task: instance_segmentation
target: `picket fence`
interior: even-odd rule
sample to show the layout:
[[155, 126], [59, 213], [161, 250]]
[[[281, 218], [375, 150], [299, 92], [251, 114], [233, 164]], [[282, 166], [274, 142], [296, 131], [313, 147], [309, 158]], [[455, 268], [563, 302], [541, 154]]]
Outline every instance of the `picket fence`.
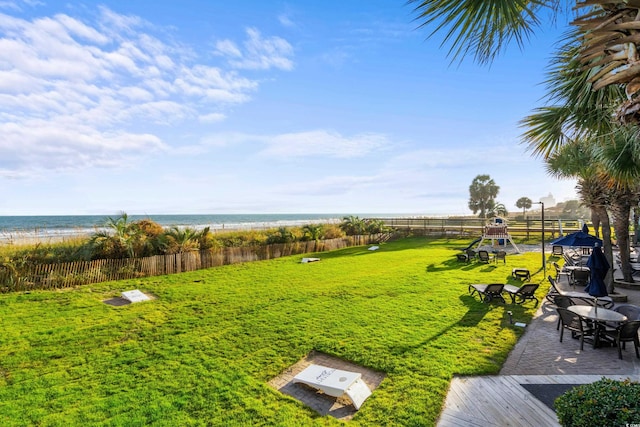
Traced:
[[363, 235], [317, 241], [299, 242], [248, 247], [231, 247], [140, 258], [108, 259], [51, 264], [39, 264], [18, 272], [8, 269], [0, 269], [0, 292], [23, 291], [42, 289], [57, 289], [115, 280], [121, 280], [179, 273], [238, 263], [270, 259], [299, 254], [328, 251], [353, 246], [366, 245], [391, 239], [389, 232], [380, 234]]

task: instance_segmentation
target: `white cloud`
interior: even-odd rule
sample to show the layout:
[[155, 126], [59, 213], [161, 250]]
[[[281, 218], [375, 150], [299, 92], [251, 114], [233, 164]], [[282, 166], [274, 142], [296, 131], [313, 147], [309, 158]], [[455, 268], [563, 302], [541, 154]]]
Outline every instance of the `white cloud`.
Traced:
[[296, 25], [293, 21], [289, 16], [288, 14], [279, 14], [277, 18], [281, 25], [291, 28], [296, 27]]
[[[223, 69], [197, 57], [189, 48], [167, 41], [162, 32], [137, 16], [124, 16], [102, 6], [96, 22], [63, 14], [29, 20], [0, 13], [0, 127], [3, 137], [0, 158], [0, 176], [22, 176], [22, 170], [110, 167], [129, 163], [138, 156], [150, 154], [167, 146], [156, 133], [160, 127], [185, 121], [218, 122], [225, 119], [224, 109], [231, 105], [247, 102], [258, 87], [258, 82], [240, 75], [237, 71]], [[252, 29], [240, 60], [248, 64], [255, 60], [264, 65], [253, 68], [289, 67], [287, 56], [292, 50], [286, 41], [277, 37], [262, 39], [257, 30]], [[226, 43], [226, 57], [232, 56], [234, 43]], [[216, 112], [203, 114], [199, 110]]]
[[264, 70], [272, 68], [276, 68], [284, 70], [293, 70], [293, 62], [291, 58], [293, 55], [293, 47], [285, 40], [279, 37], [262, 38], [260, 32], [254, 28], [248, 28], [246, 31], [248, 38], [243, 44], [244, 51], [241, 51], [236, 44], [228, 40], [222, 40], [217, 42], [216, 47], [216, 53], [227, 58], [230, 65], [235, 68], [242, 69], [260, 69]]
[[71, 127], [61, 126], [41, 120], [32, 119], [20, 124], [12, 123], [0, 123], [0, 132], [3, 136], [3, 143], [0, 147], [0, 170], [7, 174], [12, 170], [17, 176], [27, 170], [37, 173], [43, 170], [64, 170], [95, 167], [119, 167], [131, 162], [132, 158], [152, 152], [163, 150], [167, 148], [156, 136], [148, 134], [135, 134], [123, 132], [100, 132], [88, 127], [77, 124]]
[[261, 154], [280, 158], [295, 157], [320, 156], [339, 158], [351, 158], [363, 156], [373, 151], [384, 149], [389, 143], [385, 136], [377, 134], [363, 134], [346, 137], [336, 132], [321, 130], [283, 134], [269, 138], [264, 141], [268, 146]]
[[226, 115], [221, 113], [211, 113], [209, 114], [200, 115], [199, 118], [200, 122], [211, 123], [220, 122], [226, 119]]
[[272, 157], [284, 160], [292, 158], [309, 157], [352, 158], [361, 157], [371, 153], [386, 149], [391, 144], [386, 136], [378, 134], [362, 134], [350, 136], [344, 136], [336, 132], [324, 130], [314, 130], [310, 131], [272, 135], [245, 134], [240, 132], [212, 134], [206, 136], [201, 140], [202, 145], [219, 147], [246, 144], [262, 144], [265, 148], [261, 150], [257, 149], [259, 156]]

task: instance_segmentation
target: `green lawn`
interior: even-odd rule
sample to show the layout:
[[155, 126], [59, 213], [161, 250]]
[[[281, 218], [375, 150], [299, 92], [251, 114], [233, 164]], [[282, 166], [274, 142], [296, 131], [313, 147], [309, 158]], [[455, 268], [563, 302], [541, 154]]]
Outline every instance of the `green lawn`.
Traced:
[[[171, 425], [343, 425], [332, 417], [321, 417], [299, 402], [271, 388], [267, 382], [314, 349], [387, 373], [386, 378], [349, 424], [354, 425], [434, 425], [453, 374], [476, 375], [497, 373], [522, 330], [509, 324], [506, 311], [511, 309], [516, 320], [528, 322], [534, 311], [532, 303], [521, 306], [482, 303], [467, 294], [468, 283], [516, 282], [510, 276], [512, 267], [524, 267], [535, 273], [531, 282], [543, 282], [539, 252], [508, 256], [506, 264], [463, 264], [454, 259], [456, 251], [470, 242], [412, 238], [381, 245], [378, 252], [359, 247], [312, 255], [323, 261], [301, 265], [299, 256], [222, 267], [176, 275], [89, 285], [74, 290], [33, 292], [0, 295], [0, 424], [4, 426], [45, 425]], [[156, 300], [117, 307], [101, 302], [133, 288], [158, 296]], [[546, 281], [539, 291], [540, 298], [547, 291]]]

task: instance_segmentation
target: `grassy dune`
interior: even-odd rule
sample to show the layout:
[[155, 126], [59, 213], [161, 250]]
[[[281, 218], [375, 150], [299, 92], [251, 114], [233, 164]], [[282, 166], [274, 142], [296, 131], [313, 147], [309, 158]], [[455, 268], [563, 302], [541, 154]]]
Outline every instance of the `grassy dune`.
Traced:
[[[382, 245], [378, 252], [359, 247], [317, 254], [323, 261], [301, 265], [299, 256], [223, 267], [177, 275], [91, 285], [73, 290], [0, 295], [0, 315], [3, 331], [0, 335], [0, 423], [4, 426], [49, 425], [227, 425], [343, 425], [330, 417], [321, 417], [297, 401], [269, 387], [267, 382], [314, 349], [387, 373], [387, 377], [349, 424], [354, 425], [434, 425], [453, 374], [476, 375], [497, 373], [522, 330], [509, 325], [506, 310], [512, 310], [515, 319], [527, 321], [534, 312], [533, 305], [519, 306], [481, 303], [467, 294], [468, 283], [509, 282], [512, 267], [525, 267], [536, 273], [532, 282], [542, 282], [539, 253], [508, 256], [506, 264], [462, 264], [455, 260], [456, 249], [469, 242], [411, 238]], [[101, 302], [134, 288], [158, 297], [152, 301], [117, 307]]]

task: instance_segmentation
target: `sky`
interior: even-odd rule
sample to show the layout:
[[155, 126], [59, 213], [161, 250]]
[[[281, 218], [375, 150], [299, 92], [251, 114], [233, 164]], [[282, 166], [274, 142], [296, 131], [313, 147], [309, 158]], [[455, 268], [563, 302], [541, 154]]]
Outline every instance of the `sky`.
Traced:
[[565, 24], [541, 28], [521, 50], [515, 44], [489, 66], [478, 65], [470, 58], [452, 63], [438, 36], [429, 39], [429, 31], [418, 26], [413, 6], [401, 0], [337, 1], [287, 1], [155, 0], [84, 2], [80, 1], [0, 0], [0, 215], [157, 214], [310, 213], [386, 213], [440, 215], [468, 215], [469, 185], [477, 175], [488, 174], [500, 188], [497, 201], [517, 213], [516, 200], [526, 196], [535, 202], [551, 194], [557, 202], [575, 199], [575, 181], [550, 178], [541, 159], [534, 157], [521, 140], [520, 120], [543, 104], [545, 71]]

